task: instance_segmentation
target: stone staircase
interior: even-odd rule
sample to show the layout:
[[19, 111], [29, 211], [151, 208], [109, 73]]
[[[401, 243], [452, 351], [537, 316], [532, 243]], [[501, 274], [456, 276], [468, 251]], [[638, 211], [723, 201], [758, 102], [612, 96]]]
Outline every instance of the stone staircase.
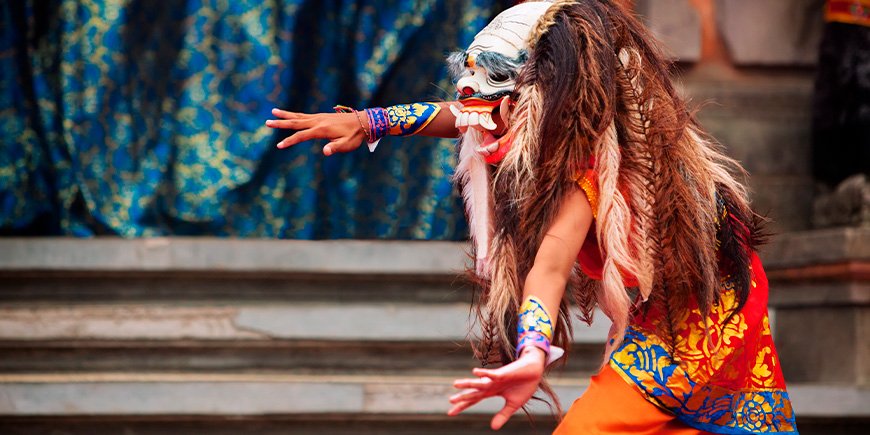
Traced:
[[[452, 434], [488, 434], [488, 418], [502, 403], [493, 398], [458, 418], [445, 417], [453, 378], [465, 376], [476, 363], [467, 344], [470, 295], [458, 277], [466, 259], [462, 244], [437, 242], [301, 241], [210, 239], [6, 239], [0, 239], [0, 433], [19, 434]], [[870, 413], [870, 392], [858, 383], [817, 383], [807, 379], [790, 387], [803, 434], [865, 434]], [[566, 368], [550, 377], [565, 407], [581, 394], [600, 357], [608, 324], [598, 321], [591, 327], [575, 326], [575, 345]], [[546, 405], [536, 404], [529, 420], [517, 415], [502, 432], [512, 434], [550, 433], [555, 423]]]
[[[463, 244], [438, 242], [292, 241], [195, 239], [91, 240], [57, 239], [0, 239], [0, 429], [0, 433], [90, 433], [397, 433], [481, 433], [499, 404], [496, 399], [455, 420], [444, 416], [453, 378], [467, 375], [476, 363], [467, 344], [470, 293], [460, 285], [458, 272], [464, 265]], [[577, 346], [566, 370], [553, 378], [564, 404], [569, 404], [583, 389], [583, 382], [594, 369], [608, 325], [577, 327]], [[554, 422], [545, 406], [534, 411], [540, 433], [549, 433]], [[529, 433], [530, 424], [518, 417], [507, 432]]]

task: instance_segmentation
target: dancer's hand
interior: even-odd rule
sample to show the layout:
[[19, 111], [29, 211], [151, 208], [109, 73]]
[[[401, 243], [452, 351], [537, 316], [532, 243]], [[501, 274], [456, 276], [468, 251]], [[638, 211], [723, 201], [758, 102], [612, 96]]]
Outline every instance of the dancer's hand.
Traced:
[[272, 115], [281, 119], [271, 119], [266, 121], [266, 126], [279, 129], [291, 129], [297, 131], [277, 144], [277, 148], [286, 148], [308, 140], [317, 139], [326, 139], [330, 141], [323, 147], [323, 154], [329, 156], [335, 153], [349, 152], [358, 148], [366, 137], [361, 127], [358, 116], [364, 116], [363, 114], [349, 113], [329, 113], [305, 114], [286, 111], [278, 109], [272, 109]]
[[484, 399], [495, 396], [502, 396], [505, 400], [505, 406], [491, 419], [491, 429], [496, 430], [501, 428], [515, 412], [524, 406], [537, 390], [545, 369], [545, 355], [543, 351], [535, 347], [527, 347], [516, 361], [494, 370], [479, 368], [473, 369], [473, 374], [478, 378], [468, 379], [459, 379], [454, 382], [454, 387], [463, 390], [450, 398], [450, 402], [454, 405], [448, 412], [449, 416], [454, 416]]

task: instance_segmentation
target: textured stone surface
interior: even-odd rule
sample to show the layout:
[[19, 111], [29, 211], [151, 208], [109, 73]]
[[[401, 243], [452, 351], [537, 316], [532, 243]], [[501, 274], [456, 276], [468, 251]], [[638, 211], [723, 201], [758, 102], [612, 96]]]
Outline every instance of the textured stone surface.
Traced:
[[777, 315], [777, 330], [782, 331], [800, 331], [800, 333], [784, 334], [777, 336], [777, 346], [783, 369], [785, 378], [791, 382], [813, 382], [843, 384], [847, 385], [855, 383], [859, 377], [860, 363], [859, 348], [867, 346], [869, 337], [863, 332], [858, 330], [858, 317], [864, 315], [859, 308], [818, 308], [807, 309], [780, 310]]
[[[150, 305], [77, 305], [66, 307], [35, 305], [0, 306], [0, 340], [174, 340], [185, 339], [208, 340], [255, 340], [268, 339], [407, 341], [466, 341], [469, 329], [469, 305], [460, 303], [444, 304], [376, 304], [354, 303], [336, 304], [308, 303], [257, 305], [236, 305], [232, 307]], [[574, 341], [580, 343], [603, 343], [610, 325], [600, 312], [592, 327], [575, 321]]]
[[[810, 0], [717, 0], [717, 21], [734, 62], [739, 65], [813, 65], [817, 59], [817, 52], [823, 24], [822, 19], [821, 2]], [[700, 22], [696, 13], [687, 0], [639, 0], [637, 9], [645, 18], [651, 30], [673, 56], [682, 61], [696, 61], [700, 55]]]
[[[183, 435], [198, 434], [221, 435], [324, 435], [477, 435], [494, 433], [489, 428], [489, 416], [480, 414], [449, 418], [432, 415], [395, 415], [345, 416], [327, 415], [292, 416], [285, 415], [216, 417], [116, 417], [111, 419], [87, 417], [57, 418], [0, 418], [0, 433], [11, 435]], [[798, 416], [798, 423], [801, 435], [866, 435], [870, 430], [870, 424], [866, 420], [841, 418], [834, 420], [804, 419]], [[551, 433], [556, 425], [553, 416], [537, 415], [531, 421], [518, 414], [499, 431], [498, 435], [541, 435]]]
[[810, 223], [814, 186], [810, 170], [810, 117], [812, 84], [811, 77], [799, 75], [772, 76], [744, 75], [729, 81], [702, 80], [688, 75], [682, 85], [682, 92], [690, 98], [694, 106], [699, 107], [698, 118], [702, 125], [727, 151], [728, 155], [739, 161], [750, 174], [748, 181], [754, 208], [772, 219], [771, 228], [777, 233], [807, 229]]
[[770, 283], [770, 304], [777, 306], [777, 323], [773, 326], [784, 375], [788, 381], [843, 384], [870, 387], [870, 228], [837, 228], [786, 234], [775, 237], [773, 242], [763, 252]]
[[[0, 416], [7, 415], [223, 415], [368, 413], [377, 414], [444, 414], [449, 407], [447, 399], [454, 391], [451, 378], [432, 378], [342, 376], [221, 375], [195, 376], [105, 374], [64, 376], [34, 375], [0, 375]], [[585, 390], [585, 383], [577, 381], [562, 381], [553, 386], [563, 403], [570, 403]], [[470, 410], [471, 414], [494, 414], [501, 406], [500, 400], [486, 400]], [[537, 403], [530, 406], [533, 414], [548, 414], [550, 410], [544, 405]]]
[[112, 238], [89, 239], [86, 243], [70, 238], [0, 238], [0, 270], [137, 271], [198, 271], [221, 272], [275, 272], [320, 274], [335, 273], [421, 275], [459, 271], [465, 267], [464, 244], [448, 242], [378, 241], [321, 241], [185, 238], [160, 238], [127, 240]]
[[843, 181], [834, 191], [817, 196], [813, 205], [813, 228], [823, 228], [841, 226], [864, 227], [870, 228], [870, 180], [865, 174], [856, 174]]
[[781, 269], [822, 264], [839, 263], [851, 261], [870, 261], [870, 228], [834, 228], [781, 234], [774, 237], [771, 243], [763, 248], [762, 255], [767, 269]]
[[[369, 433], [481, 433], [439, 429], [454, 421], [443, 416], [453, 374], [473, 366], [467, 347], [458, 347], [461, 357], [444, 356], [451, 342], [463, 343], [468, 315], [467, 293], [452, 284], [465, 259], [461, 242], [431, 249], [423, 243], [404, 251], [402, 245], [347, 249], [345, 242], [325, 243], [319, 247], [293, 245], [300, 255], [311, 252], [369, 265], [365, 271], [351, 267], [330, 271], [303, 263], [280, 264], [257, 258], [273, 258], [287, 252], [285, 242], [181, 239], [160, 241], [164, 253], [177, 249], [209, 250], [216, 253], [205, 259], [164, 254], [126, 255], [145, 248], [140, 240], [39, 240], [40, 247], [56, 254], [39, 270], [33, 271], [45, 251], [18, 249], [7, 238], [0, 243], [0, 330], [0, 414], [0, 433], [36, 433], [7, 422], [16, 418], [51, 426], [49, 416], [103, 420], [76, 433], [96, 434], [111, 422], [140, 418], [155, 421], [166, 418], [251, 419], [250, 431], [259, 430], [264, 414], [287, 416], [318, 433], [333, 433], [312, 421], [351, 421], [376, 415], [407, 419], [407, 425], [362, 425], [363, 433], [375, 426], [386, 429]], [[852, 434], [830, 430], [832, 423], [868, 420], [868, 390], [838, 379], [839, 385], [808, 385], [788, 377], [798, 417], [824, 423], [823, 429], [801, 433]], [[852, 339], [854, 352], [866, 361], [866, 338], [867, 318], [859, 316], [853, 334], [813, 332], [805, 323], [816, 317], [800, 315], [798, 303], [792, 316], [783, 321], [778, 311], [773, 324], [778, 345], [798, 336], [794, 354], [782, 353], [784, 364], [814, 351], [808, 339]], [[854, 236], [844, 233], [820, 237], [839, 251], [820, 254], [811, 251], [814, 234], [797, 236], [805, 248], [783, 247], [791, 257], [778, 265], [810, 264], [821, 258], [841, 259], [862, 251]], [[582, 392], [590, 369], [572, 366], [567, 374], [553, 377], [564, 407]], [[606, 323], [575, 333], [582, 353], [571, 353], [589, 365], [598, 361]], [[415, 269], [365, 257], [385, 254], [387, 247], [402, 252], [406, 266], [441, 255], [439, 262]], [[500, 405], [495, 399], [472, 411], [478, 425]], [[840, 287], [826, 289], [831, 305], [853, 301], [840, 296]], [[866, 368], [856, 359], [849, 373], [867, 378]], [[106, 251], [86, 260], [76, 256], [91, 249]], [[801, 291], [808, 304], [818, 303], [809, 287]], [[545, 408], [536, 408], [533, 413], [551, 424]], [[350, 349], [329, 348], [353, 342], [358, 347]], [[164, 427], [154, 433], [186, 433]], [[512, 433], [529, 433], [525, 422]], [[44, 359], [28, 369], [28, 358]], [[127, 351], [138, 344], [144, 347], [137, 352]], [[136, 426], [124, 433], [140, 434]], [[143, 361], [126, 365], [139, 355]]]
[[[453, 391], [450, 378], [368, 377], [361, 376], [307, 377], [271, 375], [207, 375], [175, 378], [171, 375], [144, 375], [107, 374], [83, 376], [0, 375], [0, 415], [192, 415], [245, 415], [269, 413], [290, 414], [315, 413], [442, 414], [448, 406], [446, 399]], [[870, 399], [870, 389], [842, 386], [824, 386], [792, 384], [790, 392], [796, 414], [805, 417], [870, 417], [870, 410], [865, 405]], [[586, 389], [585, 381], [558, 381], [554, 386], [562, 404], [570, 403]], [[468, 411], [473, 414], [490, 414], [498, 410], [502, 404], [497, 400], [488, 400]], [[530, 407], [533, 414], [549, 414], [547, 407], [537, 402]]]

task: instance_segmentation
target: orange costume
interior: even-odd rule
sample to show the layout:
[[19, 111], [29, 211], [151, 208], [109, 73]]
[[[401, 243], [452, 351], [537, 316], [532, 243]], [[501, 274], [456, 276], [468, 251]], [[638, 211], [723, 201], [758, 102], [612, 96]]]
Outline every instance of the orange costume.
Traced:
[[[725, 277], [721, 297], [705, 321], [693, 300], [682, 317], [676, 320], [676, 358], [669, 352], [666, 342], [657, 335], [657, 322], [662, 316], [655, 308], [638, 312], [633, 317], [623, 342], [611, 356], [608, 364], [592, 381], [588, 390], [572, 407], [555, 434], [647, 434], [696, 434], [701, 433], [746, 434], [766, 433], [797, 434], [796, 424], [771, 335], [767, 310], [768, 283], [759, 258], [753, 254], [751, 266], [751, 288], [748, 300], [739, 313], [730, 314], [736, 302], [733, 284]], [[602, 263], [594, 231], [590, 232], [578, 258], [583, 271], [592, 278], [600, 280]], [[595, 216], [597, 208], [598, 191], [595, 174], [590, 170], [577, 182], [587, 195]], [[719, 216], [729, 218], [724, 208]], [[631, 286], [632, 279], [626, 279], [626, 285]]]

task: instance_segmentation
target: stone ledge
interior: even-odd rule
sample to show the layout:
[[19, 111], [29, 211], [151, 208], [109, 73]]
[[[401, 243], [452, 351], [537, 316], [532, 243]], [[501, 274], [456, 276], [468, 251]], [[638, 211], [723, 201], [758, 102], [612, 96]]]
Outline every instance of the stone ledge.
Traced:
[[[145, 374], [114, 374], [64, 375], [0, 375], [0, 415], [4, 416], [167, 415], [247, 415], [307, 413], [370, 414], [443, 414], [448, 407], [447, 398], [452, 392], [452, 379], [443, 377], [361, 376], [299, 376], [251, 374], [146, 375]], [[853, 387], [797, 384], [789, 388], [796, 415], [800, 418], [870, 418], [870, 390]], [[586, 389], [586, 381], [555, 379], [553, 385], [563, 405], [569, 404]], [[470, 413], [494, 413], [503, 403], [497, 399], [490, 399], [471, 409]], [[545, 405], [532, 405], [532, 412], [536, 414], [550, 414]]]
[[[444, 414], [449, 408], [448, 397], [456, 392], [451, 386], [454, 379], [445, 377], [313, 376], [252, 375], [183, 375], [102, 374], [98, 375], [0, 375], [0, 416], [168, 415], [249, 415], [315, 413], [346, 414]], [[562, 403], [569, 404], [585, 390], [585, 382], [557, 381], [554, 387]], [[501, 399], [489, 399], [466, 412], [473, 414], [493, 414], [503, 406]], [[547, 407], [538, 403], [530, 406], [533, 414], [547, 415], [551, 412]]]
[[121, 239], [115, 238], [76, 239], [72, 238], [0, 238], [0, 272], [44, 271], [49, 272], [117, 271], [122, 272], [209, 272], [278, 273], [392, 275], [455, 275], [464, 269], [466, 264], [465, 242], [328, 240], [320, 241], [250, 239], [182, 238]]
[[[159, 304], [78, 304], [66, 306], [39, 304], [17, 304], [0, 306], [0, 340], [38, 341], [43, 340], [249, 340], [278, 339], [354, 341], [359, 340], [382, 341], [466, 341], [469, 328], [469, 308], [467, 303], [303, 303], [235, 304], [231, 306]], [[579, 343], [604, 343], [610, 325], [602, 313], [597, 314], [597, 321], [590, 327], [580, 322], [574, 321], [574, 342]]]
[[810, 266], [855, 262], [870, 262], [870, 228], [835, 228], [789, 233], [775, 236], [770, 244], [762, 249], [761, 253], [767, 270], [772, 271], [781, 269], [800, 268]]
[[[165, 272], [208, 272], [218, 274], [222, 272], [261, 273], [268, 272], [314, 274], [414, 275], [456, 275], [466, 267], [465, 242], [409, 241], [370, 241], [348, 240], [320, 241], [192, 238], [118, 239], [114, 238], [79, 239], [65, 238], [0, 238], [0, 272], [10, 273], [31, 271], [58, 272], [104, 271]], [[870, 261], [870, 228], [837, 228], [781, 234], [774, 237], [771, 244], [763, 248], [762, 255], [767, 269], [771, 270], [850, 261]]]

